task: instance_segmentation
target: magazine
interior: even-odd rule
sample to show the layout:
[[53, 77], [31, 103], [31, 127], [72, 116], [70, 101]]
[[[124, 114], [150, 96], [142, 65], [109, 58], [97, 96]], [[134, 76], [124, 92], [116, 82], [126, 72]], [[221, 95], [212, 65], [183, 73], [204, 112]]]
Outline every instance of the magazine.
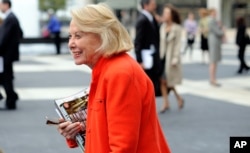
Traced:
[[[74, 94], [64, 98], [60, 98], [55, 100], [56, 111], [60, 117], [64, 118], [65, 120], [73, 122], [80, 122], [86, 126], [87, 112], [87, 105], [89, 93], [89, 88], [86, 88]], [[82, 150], [84, 153], [84, 150], [86, 131], [84, 131], [77, 134], [75, 139], [78, 145]], [[47, 124], [58, 124], [54, 121], [47, 121]]]

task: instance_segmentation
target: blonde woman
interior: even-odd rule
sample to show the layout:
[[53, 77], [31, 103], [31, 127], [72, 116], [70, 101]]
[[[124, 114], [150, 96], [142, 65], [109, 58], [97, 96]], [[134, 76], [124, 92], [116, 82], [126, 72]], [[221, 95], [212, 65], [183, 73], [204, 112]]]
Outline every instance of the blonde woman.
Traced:
[[209, 13], [207, 9], [203, 8], [202, 7], [199, 11], [200, 18], [199, 23], [199, 27], [201, 36], [201, 40], [200, 42], [201, 42], [200, 46], [202, 53], [202, 62], [205, 63], [205, 54], [208, 53], [208, 26], [208, 17]]
[[169, 109], [169, 105], [168, 94], [171, 89], [174, 93], [177, 99], [179, 109], [182, 109], [183, 107], [184, 102], [183, 98], [179, 95], [175, 87], [176, 85], [181, 83], [182, 79], [181, 57], [180, 55], [181, 41], [181, 37], [182, 29], [180, 23], [181, 23], [179, 14], [177, 10], [171, 5], [168, 4], [164, 6], [162, 20], [163, 18], [163, 24], [161, 25], [160, 32], [160, 58], [163, 59], [165, 58], [164, 66], [164, 70], [161, 79], [161, 90], [163, 97], [164, 101], [161, 111], [160, 109], [160, 113], [164, 113], [165, 111]]
[[90, 87], [88, 106], [87, 126], [84, 127], [78, 122], [73, 123], [60, 119], [61, 122], [58, 126], [59, 133], [64, 136], [67, 140], [69, 147], [78, 147], [74, 139], [77, 133], [81, 131], [86, 131], [85, 153], [108, 153], [112, 152], [117, 153], [171, 153], [158, 119], [156, 111], [156, 104], [153, 84], [139, 64], [131, 57], [126, 53], [133, 48], [133, 44], [127, 30], [121, 24], [110, 9], [106, 5], [102, 4], [92, 5], [72, 10], [72, 18], [69, 30], [69, 40], [68, 45], [71, 53], [74, 59], [75, 64], [79, 65], [84, 64], [88, 66], [92, 69], [92, 79]]

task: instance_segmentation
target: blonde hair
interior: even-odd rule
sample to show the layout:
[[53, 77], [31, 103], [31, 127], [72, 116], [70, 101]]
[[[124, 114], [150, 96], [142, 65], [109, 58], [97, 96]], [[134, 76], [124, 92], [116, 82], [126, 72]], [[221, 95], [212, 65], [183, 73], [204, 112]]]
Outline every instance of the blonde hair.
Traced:
[[217, 12], [218, 11], [214, 8], [211, 8], [208, 10], [210, 15], [213, 13]]
[[209, 10], [205, 9], [206, 8], [201, 8], [200, 10], [199, 8], [199, 13], [200, 17], [205, 17], [209, 15]]
[[127, 31], [123, 26], [118, 20], [112, 11], [107, 5], [103, 3], [98, 3], [100, 4], [90, 4], [86, 6], [81, 8], [77, 8], [71, 11], [72, 17], [72, 19], [76, 24], [79, 29], [85, 32], [88, 32], [98, 34], [100, 37], [102, 42], [100, 48], [97, 49], [97, 51], [102, 51], [104, 56], [111, 56], [114, 54], [118, 54], [118, 53], [130, 51], [133, 47], [133, 44], [131, 39]]

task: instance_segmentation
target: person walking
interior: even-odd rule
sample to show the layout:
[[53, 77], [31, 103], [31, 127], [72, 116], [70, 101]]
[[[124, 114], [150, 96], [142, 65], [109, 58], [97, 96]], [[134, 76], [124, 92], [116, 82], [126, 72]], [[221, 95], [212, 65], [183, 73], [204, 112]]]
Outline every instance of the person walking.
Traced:
[[191, 12], [188, 13], [188, 17], [184, 22], [184, 27], [186, 31], [186, 38], [187, 40], [186, 45], [183, 52], [183, 55], [185, 55], [188, 49], [190, 49], [190, 53], [189, 55], [190, 59], [192, 59], [193, 45], [194, 44], [197, 30], [197, 22], [195, 21], [194, 14]]
[[245, 51], [246, 47], [249, 42], [247, 41], [250, 41], [249, 36], [247, 33], [246, 28], [246, 23], [244, 18], [243, 17], [239, 17], [237, 20], [237, 29], [236, 40], [236, 44], [237, 44], [239, 48], [238, 53], [238, 58], [240, 62], [239, 68], [237, 72], [238, 74], [242, 74], [244, 70], [245, 71], [249, 71], [250, 67], [246, 64], [245, 59]]
[[162, 108], [159, 113], [163, 113], [170, 108], [169, 107], [168, 93], [172, 90], [173, 91], [176, 97], [178, 104], [179, 109], [182, 109], [184, 105], [184, 101], [183, 99], [178, 93], [175, 87], [177, 84], [181, 84], [182, 80], [182, 74], [181, 55], [180, 51], [181, 45], [181, 40], [182, 30], [180, 16], [178, 12], [175, 7], [169, 4], [166, 4], [163, 9], [163, 23], [160, 28], [160, 57], [163, 62], [164, 60], [164, 67], [163, 72], [161, 78], [161, 91], [164, 100]]
[[217, 15], [217, 13], [216, 9], [211, 9], [210, 12], [210, 17], [208, 23], [209, 30], [208, 34], [209, 56], [210, 54], [209, 59], [210, 60], [209, 71], [210, 83], [211, 85], [217, 87], [221, 85], [216, 81], [217, 66], [218, 62], [222, 61], [221, 60], [221, 47], [224, 35], [224, 30], [222, 25], [221, 22], [216, 19]]
[[206, 56], [207, 54], [207, 58], [209, 58], [208, 53], [209, 50], [208, 45], [208, 16], [209, 14], [207, 9], [203, 8], [202, 7], [199, 11], [200, 18], [199, 22], [200, 38], [200, 46], [202, 53], [202, 63], [205, 63]]
[[135, 52], [137, 61], [145, 71], [153, 83], [154, 85], [156, 96], [161, 95], [160, 91], [159, 78], [160, 80], [159, 71], [160, 64], [159, 55], [159, 27], [157, 22], [154, 16], [156, 8], [156, 0], [141, 0], [142, 11], [141, 12], [137, 20], [136, 25], [135, 45]]
[[52, 35], [53, 39], [54, 37], [54, 41], [56, 48], [56, 54], [61, 54], [61, 39], [60, 35], [61, 29], [61, 24], [59, 20], [54, 13], [55, 12], [51, 9], [48, 10], [49, 17], [49, 21], [47, 27], [49, 31], [50, 35]]
[[11, 4], [12, 4], [10, 0], [2, 0], [1, 4], [0, 5], [1, 11], [5, 14], [5, 18], [4, 21], [0, 27], [0, 54], [3, 58], [4, 69], [2, 74], [3, 84], [4, 89], [7, 97], [6, 100], [6, 109], [11, 110], [17, 109], [16, 108], [16, 103], [18, 99], [18, 95], [14, 90], [14, 88], [13, 79], [14, 81], [13, 63], [14, 62], [19, 60], [19, 44], [20, 40], [23, 36], [23, 33], [18, 20], [14, 13], [11, 10]]
[[163, 133], [156, 111], [156, 103], [153, 84], [142, 68], [127, 52], [133, 48], [133, 43], [127, 31], [118, 20], [116, 16], [106, 4], [90, 4], [83, 7], [71, 10], [72, 18], [69, 29], [69, 40], [68, 45], [71, 53], [74, 60], [75, 64], [80, 65], [84, 64], [92, 69], [92, 73], [87, 110], [87, 122], [86, 126], [77, 121], [73, 123], [62, 119], [58, 120], [61, 122], [57, 127], [58, 132], [66, 138], [69, 147], [78, 147], [75, 138], [76, 134], [81, 131], [86, 131], [85, 148], [85, 153], [166, 153], [170, 153], [170, 149]]

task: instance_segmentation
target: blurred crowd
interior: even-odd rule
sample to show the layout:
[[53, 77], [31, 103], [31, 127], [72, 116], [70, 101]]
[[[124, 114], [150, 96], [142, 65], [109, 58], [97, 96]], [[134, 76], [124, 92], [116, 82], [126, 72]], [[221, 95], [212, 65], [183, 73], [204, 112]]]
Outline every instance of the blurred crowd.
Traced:
[[[175, 86], [181, 84], [182, 80], [182, 59], [189, 50], [190, 61], [192, 58], [193, 46], [197, 37], [200, 37], [199, 48], [202, 53], [202, 60], [204, 64], [207, 58], [208, 61], [209, 82], [212, 87], [220, 87], [221, 85], [217, 80], [217, 67], [222, 58], [222, 44], [227, 42], [225, 27], [219, 19], [217, 10], [214, 8], [200, 8], [198, 13], [199, 17], [195, 18], [195, 12], [190, 11], [186, 16], [188, 17], [183, 21], [181, 21], [180, 14], [177, 8], [171, 4], [164, 4], [161, 14], [156, 13], [157, 7], [155, 0], [141, 0], [141, 7], [142, 9], [139, 14], [135, 26], [135, 52], [137, 60], [150, 78], [154, 84], [156, 96], [162, 96], [164, 100], [162, 108], [159, 112], [163, 113], [170, 108], [169, 104], [168, 95], [170, 91], [173, 91], [178, 103], [179, 109], [182, 109], [184, 105], [184, 100], [176, 90]], [[245, 60], [245, 52], [246, 46], [250, 43], [245, 20], [244, 17], [239, 17], [236, 22], [236, 29], [235, 43], [238, 47], [238, 52], [239, 66], [237, 74], [242, 74], [248, 72], [250, 68]], [[183, 36], [182, 32], [184, 29], [186, 39], [184, 48], [182, 46], [181, 39]]]
[[[122, 10], [116, 13], [118, 18], [132, 36], [131, 29], [136, 30], [133, 38], [136, 58], [137, 61], [145, 71], [154, 84], [156, 96], [163, 96], [164, 102], [161, 113], [169, 109], [168, 95], [172, 90], [176, 97], [180, 110], [184, 105], [184, 100], [174, 86], [181, 84], [183, 75], [182, 72], [182, 59], [188, 52], [191, 61], [194, 48], [194, 44], [200, 42], [199, 47], [202, 56], [201, 59], [203, 63], [209, 62], [208, 70], [209, 72], [209, 82], [211, 86], [218, 87], [221, 85], [217, 80], [216, 76], [217, 72], [217, 67], [222, 58], [221, 46], [227, 41], [225, 28], [220, 20], [218, 20], [217, 11], [215, 8], [200, 8], [198, 12], [198, 17], [196, 12], [191, 11], [186, 14], [186, 18], [182, 22], [178, 8], [171, 4], [166, 4], [160, 7], [161, 13], [158, 13], [159, 8], [157, 8], [156, 0], [141, 0], [141, 10], [136, 13], [126, 10]], [[22, 30], [16, 17], [11, 10], [11, 0], [2, 0], [1, 9], [4, 14], [4, 18], [0, 20], [1, 25], [0, 30], [0, 57], [4, 57], [4, 70], [1, 74], [1, 82], [5, 82], [4, 86], [6, 90], [7, 99], [6, 107], [12, 109], [16, 108], [15, 104], [18, 99], [18, 95], [14, 90], [14, 86], [12, 82], [14, 78], [12, 63], [18, 60], [19, 54], [18, 46], [20, 41], [15, 39], [15, 42], [7, 41], [11, 44], [3, 43], [9, 39], [11, 32], [19, 30], [20, 34], [14, 38], [22, 38]], [[238, 47], [238, 53], [239, 65], [236, 74], [242, 74], [248, 72], [250, 68], [245, 60], [245, 51], [247, 46], [250, 42], [246, 22], [244, 17], [239, 17], [236, 22], [236, 28], [235, 43]], [[53, 10], [48, 10], [49, 19], [47, 24], [43, 28], [43, 38], [53, 38], [57, 54], [61, 54], [61, 24]], [[8, 20], [10, 16], [15, 19], [11, 19], [16, 27], [10, 28]], [[185, 46], [180, 42], [185, 36]], [[11, 52], [16, 52], [15, 60]], [[0, 94], [0, 99], [5, 97]], [[11, 106], [8, 107], [7, 103], [11, 103]], [[6, 77], [8, 81], [3, 81]], [[185, 35], [182, 34], [185, 30]], [[10, 48], [14, 46], [16, 48]]]

